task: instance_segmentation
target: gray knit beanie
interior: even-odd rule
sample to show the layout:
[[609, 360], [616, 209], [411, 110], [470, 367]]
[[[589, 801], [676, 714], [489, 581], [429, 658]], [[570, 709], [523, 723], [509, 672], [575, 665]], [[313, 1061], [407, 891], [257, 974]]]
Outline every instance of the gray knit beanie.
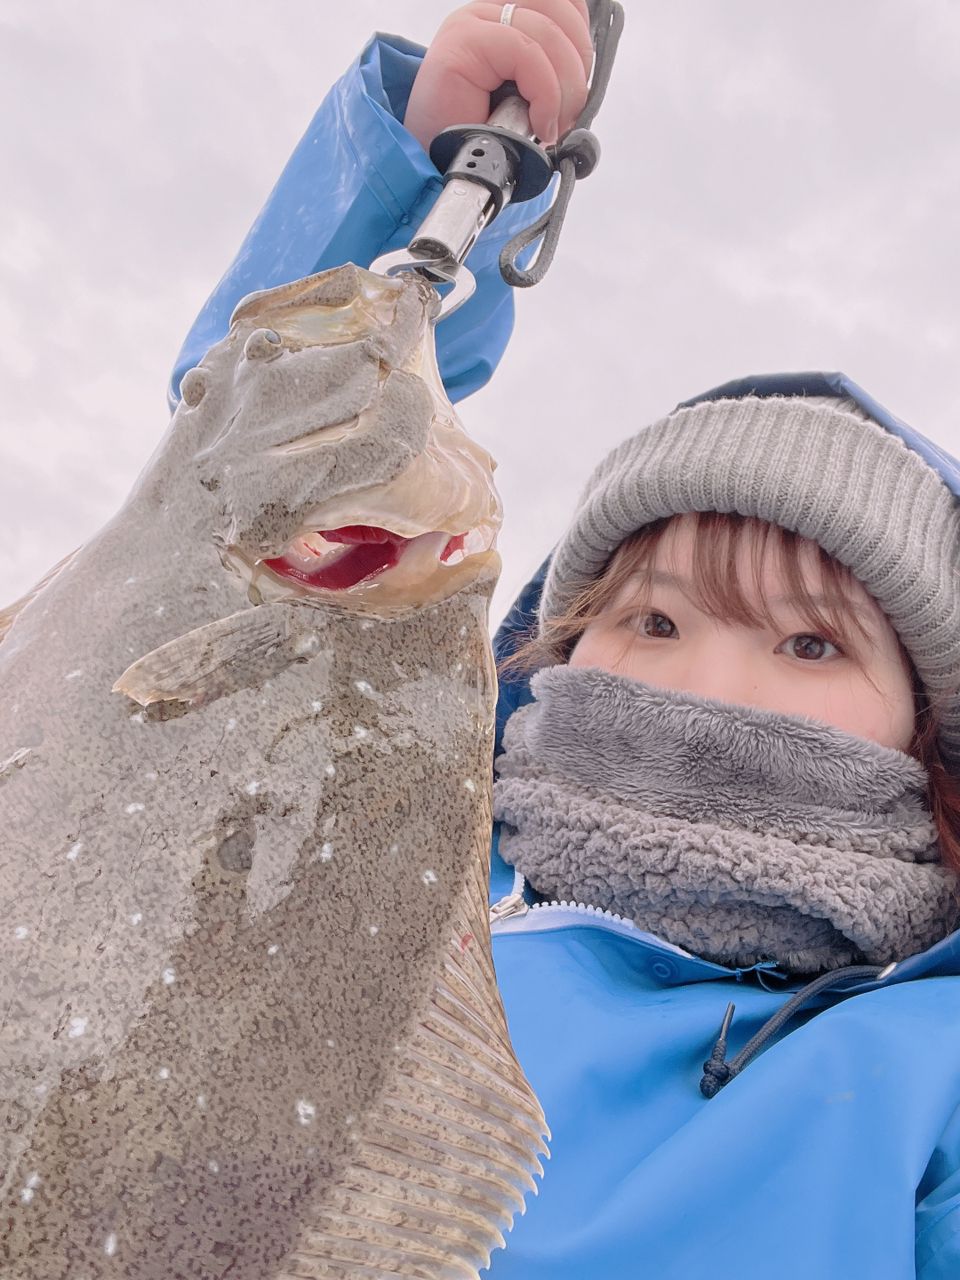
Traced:
[[697, 512], [735, 513], [773, 523], [813, 541], [851, 570], [891, 620], [938, 714], [942, 754], [952, 770], [960, 767], [960, 506], [940, 475], [898, 436], [873, 421], [853, 399], [815, 395], [750, 396], [710, 399], [683, 406], [622, 443], [598, 465], [581, 496], [572, 523], [554, 552], [540, 606], [540, 621], [563, 614], [580, 590], [596, 578], [623, 539], [655, 519]]

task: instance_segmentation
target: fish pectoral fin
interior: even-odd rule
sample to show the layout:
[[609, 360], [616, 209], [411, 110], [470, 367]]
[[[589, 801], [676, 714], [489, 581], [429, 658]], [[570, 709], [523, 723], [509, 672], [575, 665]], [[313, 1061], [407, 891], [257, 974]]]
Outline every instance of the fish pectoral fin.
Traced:
[[320, 652], [324, 619], [318, 611], [287, 602], [251, 607], [187, 633], [155, 649], [128, 667], [113, 686], [113, 692], [122, 693], [144, 707], [160, 702], [175, 702], [187, 707], [203, 704], [246, 687], [257, 686], [294, 663], [306, 661]]
[[477, 859], [477, 872], [464, 892], [443, 963], [442, 974], [387, 1074], [382, 1096], [360, 1124], [347, 1162], [277, 1274], [277, 1280], [306, 1276], [336, 1280], [388, 1280], [395, 1277], [418, 1277], [422, 1280], [477, 1280], [530, 1191], [535, 1191], [548, 1131], [541, 1108], [513, 1053], [491, 958], [483, 859]]

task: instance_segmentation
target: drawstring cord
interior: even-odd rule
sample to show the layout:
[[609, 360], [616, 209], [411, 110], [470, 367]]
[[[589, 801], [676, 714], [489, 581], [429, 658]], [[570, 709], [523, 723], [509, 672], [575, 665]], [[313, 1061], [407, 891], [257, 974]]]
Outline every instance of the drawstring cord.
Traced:
[[825, 990], [838, 985], [873, 979], [885, 972], [884, 967], [860, 965], [847, 967], [823, 974], [799, 990], [770, 1018], [729, 1063], [725, 1061], [727, 1037], [735, 1009], [733, 1002], [728, 1004], [717, 1039], [709, 1059], [703, 1065], [704, 1073], [700, 1082], [700, 1091], [705, 1098], [710, 1099], [731, 1079], [742, 1071], [747, 1064], [805, 1004]]

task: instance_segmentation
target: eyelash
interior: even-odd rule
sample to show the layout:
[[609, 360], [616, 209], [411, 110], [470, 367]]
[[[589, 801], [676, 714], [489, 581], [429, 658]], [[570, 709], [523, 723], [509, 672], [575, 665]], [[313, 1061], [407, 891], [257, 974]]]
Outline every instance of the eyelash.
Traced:
[[[667, 615], [652, 610], [645, 613], [633, 614], [627, 619], [627, 623], [631, 628], [652, 639], [673, 639], [674, 635], [664, 636], [659, 636], [646, 631], [643, 624], [649, 619], [661, 619], [669, 623], [675, 634], [679, 634], [675, 625]], [[818, 640], [834, 649], [838, 657], [844, 655], [844, 650], [839, 644], [825, 636], [815, 632], [801, 632], [791, 634], [778, 646], [776, 651], [780, 651], [783, 645], [801, 638]], [[791, 655], [799, 661], [817, 663], [829, 655], [821, 655], [821, 659], [800, 659], [795, 654]]]

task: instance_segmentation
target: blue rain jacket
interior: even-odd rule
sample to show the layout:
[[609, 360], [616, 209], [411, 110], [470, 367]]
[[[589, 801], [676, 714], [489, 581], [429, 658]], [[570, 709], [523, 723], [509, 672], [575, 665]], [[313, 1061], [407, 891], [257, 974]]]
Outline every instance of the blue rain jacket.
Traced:
[[[730, 1000], [736, 1005], [727, 1054], [732, 1057], [798, 986], [766, 965], [738, 972], [698, 959], [625, 922], [581, 906], [535, 905], [528, 889], [517, 911], [494, 926], [495, 961], [515, 1046], [552, 1127], [551, 1154], [541, 1188], [488, 1268], [493, 1280], [697, 1280], [708, 1275], [743, 1280], [956, 1280], [960, 1275], [960, 932], [895, 967], [884, 979], [823, 996], [787, 1024], [777, 1039], [709, 1101], [699, 1093], [700, 1077]], [[438, 176], [423, 151], [399, 124], [422, 50], [395, 37], [376, 38], [324, 101], [229, 270], [204, 308], [184, 345], [171, 386], [226, 330], [230, 311], [243, 294], [351, 260], [364, 266], [384, 250], [403, 246], [439, 190]], [[439, 363], [453, 400], [481, 386], [496, 366], [511, 331], [513, 302], [495, 267], [501, 243], [540, 210], [531, 204], [507, 210], [470, 257], [480, 285], [475, 298], [438, 329]], [[805, 375], [727, 386], [726, 395], [806, 388], [850, 393], [938, 469], [955, 493], [960, 493], [960, 472], [954, 460], [891, 416], [840, 375]], [[537, 605], [542, 569], [518, 601], [496, 640], [502, 652]], [[522, 889], [497, 852], [494, 834], [491, 901]], [[502, 689], [499, 724], [530, 694], [520, 680]]]

